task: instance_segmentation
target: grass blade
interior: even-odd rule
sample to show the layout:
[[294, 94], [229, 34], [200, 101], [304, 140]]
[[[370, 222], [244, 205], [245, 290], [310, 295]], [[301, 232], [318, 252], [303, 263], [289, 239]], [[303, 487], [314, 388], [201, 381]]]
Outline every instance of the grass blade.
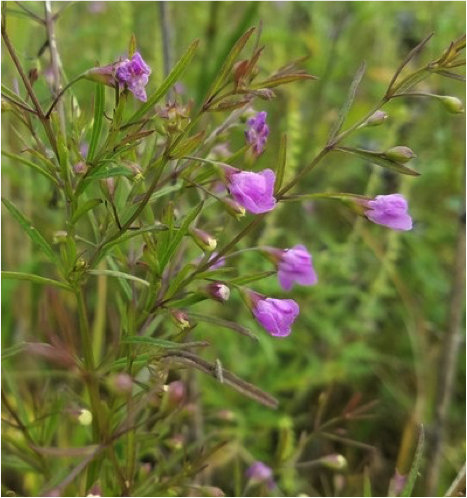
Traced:
[[275, 195], [280, 191], [283, 181], [285, 173], [286, 162], [287, 158], [287, 134], [282, 134], [279, 152], [279, 163], [276, 174], [275, 191]]
[[96, 151], [103, 126], [103, 122], [105, 107], [105, 86], [99, 83], [95, 83], [95, 97], [94, 116], [94, 120], [92, 132], [87, 158], [88, 162], [92, 162]]
[[118, 278], [120, 279], [131, 280], [141, 284], [145, 286], [150, 286], [149, 282], [145, 280], [130, 274], [124, 273], [119, 271], [109, 270], [88, 270], [88, 274], [97, 276], [101, 275]]
[[422, 463], [422, 459], [424, 451], [425, 443], [425, 435], [424, 428], [422, 425], [420, 428], [420, 433], [416, 451], [413, 463], [411, 469], [409, 473], [407, 482], [402, 491], [401, 496], [404, 497], [408, 497], [412, 496], [412, 492]]
[[156, 92], [149, 97], [147, 101], [139, 110], [134, 113], [128, 121], [130, 123], [137, 121], [141, 118], [156, 104], [160, 101], [169, 90], [179, 79], [191, 61], [199, 44], [199, 40], [195, 40], [188, 48], [188, 49], [156, 91]]

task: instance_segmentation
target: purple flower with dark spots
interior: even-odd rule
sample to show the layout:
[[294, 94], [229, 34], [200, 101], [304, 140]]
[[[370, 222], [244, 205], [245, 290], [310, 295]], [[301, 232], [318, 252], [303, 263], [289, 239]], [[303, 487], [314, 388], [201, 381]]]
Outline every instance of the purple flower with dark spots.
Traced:
[[133, 56], [131, 60], [127, 59], [120, 63], [118, 65], [116, 72], [116, 78], [121, 85], [126, 85], [136, 98], [146, 103], [147, 97], [145, 87], [147, 85], [149, 76], [151, 73], [151, 69], [142, 58], [138, 51]]
[[303, 245], [296, 245], [293, 248], [283, 251], [278, 264], [278, 278], [282, 289], [288, 291], [292, 289], [295, 282], [301, 285], [315, 285], [318, 281], [318, 277], [313, 267], [311, 255]]
[[256, 114], [256, 116], [251, 118], [247, 120], [247, 128], [245, 131], [245, 137], [248, 144], [252, 145], [254, 151], [258, 156], [263, 152], [266, 144], [269, 133], [269, 128], [266, 123], [267, 112], [263, 111]]
[[253, 304], [252, 313], [263, 328], [273, 336], [280, 337], [287, 337], [291, 332], [291, 327], [295, 319], [299, 313], [299, 306], [294, 300], [288, 299], [281, 299], [265, 298], [256, 294], [252, 295]]
[[402, 230], [406, 231], [412, 229], [412, 219], [408, 212], [408, 204], [405, 198], [399, 194], [392, 194], [390, 195], [379, 195], [373, 200], [365, 201], [364, 205], [366, 209], [364, 213], [369, 220], [377, 224], [385, 226], [394, 230]]
[[248, 211], [255, 214], [258, 214], [270, 211], [276, 206], [276, 200], [273, 195], [274, 190], [275, 176], [274, 172], [270, 169], [263, 170], [259, 173], [247, 172], [236, 170], [232, 167], [233, 172], [227, 170], [226, 175], [229, 182], [228, 187], [231, 194], [236, 201]]
[[273, 478], [273, 473], [272, 469], [260, 461], [257, 461], [248, 468], [245, 474], [248, 479], [254, 483], [259, 484], [266, 484], [269, 488], [273, 488], [275, 485]]

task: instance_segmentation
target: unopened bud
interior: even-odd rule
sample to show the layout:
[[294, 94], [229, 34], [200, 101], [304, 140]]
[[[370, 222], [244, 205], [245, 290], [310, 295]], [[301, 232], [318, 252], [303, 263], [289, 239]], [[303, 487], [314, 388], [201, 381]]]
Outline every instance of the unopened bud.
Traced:
[[12, 110], [12, 105], [6, 100], [2, 98], [1, 101], [1, 112], [7, 112]]
[[52, 240], [53, 244], [58, 244], [65, 243], [68, 235], [66, 231], [61, 230], [61, 231], [54, 232]]
[[206, 291], [211, 298], [220, 302], [223, 303], [230, 298], [230, 288], [224, 284], [215, 282], [210, 284], [206, 287]]
[[76, 163], [73, 168], [74, 172], [78, 175], [85, 175], [88, 169], [86, 164], [82, 161], [81, 161], [77, 163]]
[[345, 457], [339, 454], [333, 454], [331, 455], [325, 456], [319, 459], [319, 462], [323, 465], [333, 470], [343, 470], [347, 468], [347, 461]]
[[170, 405], [176, 406], [180, 404], [184, 401], [186, 394], [185, 384], [181, 381], [174, 381], [170, 383], [169, 382], [167, 391]]
[[182, 329], [190, 328], [191, 326], [190, 321], [189, 323], [188, 315], [184, 312], [180, 310], [176, 310], [171, 312], [171, 317], [174, 322], [177, 326], [178, 327]]
[[89, 410], [85, 409], [81, 409], [79, 414], [77, 418], [79, 423], [84, 426], [87, 426], [91, 424], [93, 419], [92, 413]]
[[115, 80], [114, 76], [115, 68], [115, 64], [111, 64], [113, 65], [109, 65], [101, 67], [93, 68], [89, 70], [85, 73], [84, 77], [89, 80], [107, 85], [113, 87], [115, 86]]
[[246, 212], [245, 208], [238, 203], [232, 199], [231, 199], [227, 197], [222, 201], [224, 202], [224, 206], [228, 213], [235, 217], [237, 220], [245, 216]]
[[464, 107], [463, 102], [459, 99], [455, 97], [449, 96], [440, 96], [439, 99], [443, 104], [446, 109], [451, 113], [456, 114], [460, 114], [464, 112]]
[[388, 118], [388, 116], [384, 111], [378, 110], [373, 115], [368, 118], [364, 124], [364, 126], [368, 126], [370, 127], [374, 126], [378, 126], [384, 123]]
[[133, 386], [133, 380], [131, 376], [125, 373], [121, 373], [111, 377], [110, 384], [114, 391], [121, 394], [128, 394], [132, 392]]
[[413, 151], [409, 148], [405, 146], [396, 146], [384, 152], [384, 156], [388, 159], [392, 161], [404, 164], [408, 162], [412, 159], [416, 157]]
[[207, 233], [201, 230], [195, 228], [191, 230], [191, 235], [196, 244], [205, 252], [211, 252], [215, 250], [217, 246], [217, 240]]

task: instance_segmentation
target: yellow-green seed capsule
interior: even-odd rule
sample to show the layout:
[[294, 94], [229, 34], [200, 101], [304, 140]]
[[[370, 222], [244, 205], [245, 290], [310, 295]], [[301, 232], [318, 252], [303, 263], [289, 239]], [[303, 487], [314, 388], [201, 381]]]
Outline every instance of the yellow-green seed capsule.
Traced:
[[404, 164], [416, 157], [413, 151], [409, 148], [405, 146], [396, 146], [384, 152], [384, 156], [392, 161]]

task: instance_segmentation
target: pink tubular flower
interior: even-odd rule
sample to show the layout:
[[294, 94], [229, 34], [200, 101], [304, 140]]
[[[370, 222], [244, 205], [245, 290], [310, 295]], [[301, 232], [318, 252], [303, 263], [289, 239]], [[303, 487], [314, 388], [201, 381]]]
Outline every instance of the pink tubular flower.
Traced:
[[273, 473], [272, 469], [259, 460], [250, 466], [247, 470], [245, 474], [248, 479], [255, 483], [260, 484], [265, 483], [268, 487], [273, 488], [274, 486]]
[[151, 69], [142, 58], [138, 51], [133, 56], [131, 60], [127, 59], [120, 63], [118, 65], [116, 72], [116, 78], [121, 85], [126, 85], [136, 98], [146, 103], [147, 97], [145, 87], [147, 85], [149, 76], [151, 73]]
[[251, 213], [258, 214], [270, 211], [276, 206], [276, 200], [273, 195], [274, 190], [275, 176], [274, 172], [270, 169], [263, 170], [259, 173], [247, 172], [231, 169], [235, 172], [227, 172], [228, 186], [229, 190], [235, 201]]
[[377, 224], [385, 226], [394, 230], [402, 230], [406, 231], [412, 229], [412, 219], [408, 212], [408, 203], [402, 195], [398, 194], [393, 194], [389, 195], [378, 195], [374, 200], [366, 201], [365, 204], [365, 216], [371, 221]]
[[267, 298], [257, 295], [255, 296], [252, 311], [259, 324], [268, 332], [273, 336], [281, 337], [285, 337], [289, 335], [291, 331], [291, 327], [295, 319], [299, 313], [299, 306], [294, 300], [288, 299], [279, 299]]
[[318, 282], [318, 278], [312, 264], [312, 256], [303, 245], [297, 245], [292, 248], [282, 252], [281, 258], [278, 264], [278, 278], [282, 289], [287, 291], [291, 290], [295, 282], [301, 285], [313, 285]]
[[260, 155], [264, 150], [267, 140], [269, 133], [269, 128], [266, 123], [267, 113], [263, 111], [256, 114], [256, 116], [247, 120], [247, 128], [245, 131], [245, 136], [247, 143], [253, 146], [254, 154]]

